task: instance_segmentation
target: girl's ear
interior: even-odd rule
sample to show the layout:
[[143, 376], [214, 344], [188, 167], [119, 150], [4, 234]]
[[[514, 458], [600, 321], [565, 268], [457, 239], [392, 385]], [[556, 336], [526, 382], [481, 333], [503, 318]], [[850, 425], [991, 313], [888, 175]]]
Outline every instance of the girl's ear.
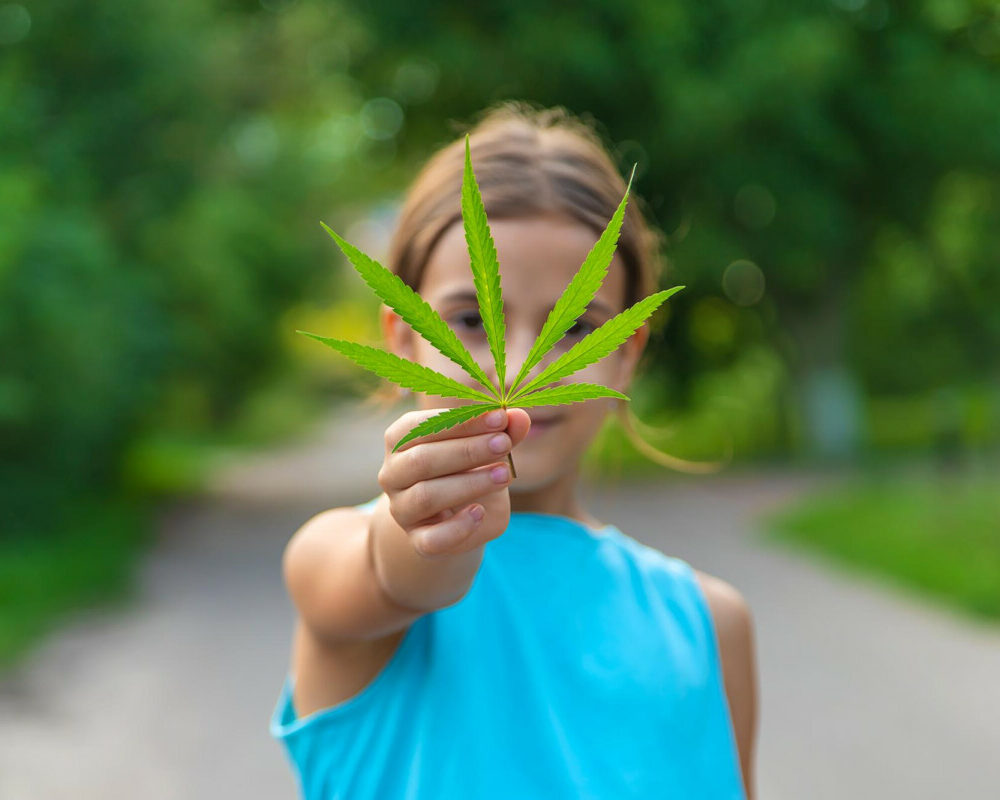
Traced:
[[615, 377], [615, 383], [610, 387], [627, 394], [635, 369], [647, 343], [650, 333], [649, 324], [643, 324], [620, 348], [621, 357], [618, 361], [619, 367]]
[[414, 345], [413, 341], [414, 333], [408, 324], [394, 311], [383, 303], [379, 310], [380, 324], [383, 335], [389, 349], [396, 355], [414, 361]]

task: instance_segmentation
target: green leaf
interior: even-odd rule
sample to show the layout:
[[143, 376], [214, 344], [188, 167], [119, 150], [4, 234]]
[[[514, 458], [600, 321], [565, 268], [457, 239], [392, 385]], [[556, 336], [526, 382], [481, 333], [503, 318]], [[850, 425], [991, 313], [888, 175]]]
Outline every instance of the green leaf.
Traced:
[[439, 432], [455, 426], [473, 418], [481, 414], [501, 407], [499, 403], [493, 402], [484, 404], [479, 403], [448, 409], [421, 422], [400, 439], [394, 447], [392, 452], [396, 452], [400, 446], [420, 436]]
[[337, 339], [325, 337], [304, 331], [297, 331], [324, 344], [341, 353], [372, 372], [401, 386], [425, 393], [445, 397], [452, 397], [494, 402], [494, 398], [482, 392], [464, 385], [433, 370], [377, 348]]
[[634, 166], [625, 194], [603, 233], [592, 248], [578, 271], [564, 291], [549, 314], [538, 337], [532, 346], [512, 385], [511, 394], [515, 394], [520, 383], [532, 368], [555, 346], [565, 333], [587, 309], [603, 282], [614, 255], [623, 222], [626, 205], [635, 170]]
[[466, 137], [466, 153], [461, 196], [461, 208], [472, 273], [483, 326], [496, 367], [499, 391], [502, 397], [504, 391], [506, 370], [505, 353], [505, 326], [499, 268], [495, 246], [488, 223], [482, 197], [472, 169], [468, 134]]
[[519, 399], [535, 389], [554, 382], [583, 368], [607, 355], [618, 347], [635, 332], [652, 313], [668, 298], [685, 287], [678, 286], [650, 295], [617, 315], [592, 332], [544, 369], [522, 389], [506, 401], [508, 405], [516, 405]]
[[629, 400], [628, 396], [617, 391], [597, 384], [583, 383], [574, 383], [565, 385], [536, 390], [520, 397], [512, 407], [518, 407], [522, 408], [545, 405], [553, 405], [577, 402], [602, 397], [615, 397], [620, 399]]
[[398, 276], [347, 242], [322, 222], [322, 226], [335, 241], [348, 260], [377, 295], [420, 335], [445, 356], [461, 367], [494, 396], [499, 399], [500, 395], [478, 364], [452, 330], [436, 311], [432, 308]]

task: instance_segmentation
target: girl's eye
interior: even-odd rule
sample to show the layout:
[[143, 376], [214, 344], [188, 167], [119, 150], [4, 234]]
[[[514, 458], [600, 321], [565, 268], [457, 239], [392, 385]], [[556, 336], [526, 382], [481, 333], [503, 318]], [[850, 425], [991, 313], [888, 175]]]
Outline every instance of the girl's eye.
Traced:
[[482, 321], [479, 313], [473, 312], [465, 312], [457, 315], [453, 318], [458, 322], [460, 328], [463, 330], [473, 331], [478, 329], [482, 326]]
[[[476, 332], [482, 330], [482, 319], [478, 312], [470, 312], [458, 313], [452, 318], [457, 324], [460, 330], [468, 332]], [[596, 326], [588, 322], [581, 320], [577, 320], [567, 331], [567, 335], [576, 337], [577, 336], [581, 337], [586, 335], [596, 329]]]
[[588, 322], [581, 320], [577, 320], [575, 324], [567, 330], [567, 335], [574, 336], [584, 336], [596, 329], [595, 326]]

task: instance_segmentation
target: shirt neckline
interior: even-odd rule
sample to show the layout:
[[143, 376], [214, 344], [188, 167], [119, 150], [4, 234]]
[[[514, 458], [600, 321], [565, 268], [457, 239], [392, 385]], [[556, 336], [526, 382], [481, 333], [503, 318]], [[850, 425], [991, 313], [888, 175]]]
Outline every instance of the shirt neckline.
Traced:
[[511, 510], [511, 519], [519, 518], [524, 519], [534, 519], [547, 522], [553, 522], [584, 532], [593, 537], [598, 538], [607, 536], [616, 529], [613, 524], [608, 523], [599, 528], [593, 528], [575, 519], [565, 515], [540, 512], [516, 511]]

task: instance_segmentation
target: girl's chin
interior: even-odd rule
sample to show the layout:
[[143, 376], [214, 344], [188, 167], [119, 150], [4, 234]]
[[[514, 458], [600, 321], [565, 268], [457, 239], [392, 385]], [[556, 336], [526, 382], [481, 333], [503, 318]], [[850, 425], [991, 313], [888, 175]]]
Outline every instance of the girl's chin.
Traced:
[[509, 485], [512, 493], [523, 491], [535, 491], [546, 486], [555, 480], [562, 472], [562, 465], [555, 449], [550, 449], [546, 444], [543, 437], [539, 437], [537, 444], [533, 444], [526, 438], [511, 452], [517, 476]]

